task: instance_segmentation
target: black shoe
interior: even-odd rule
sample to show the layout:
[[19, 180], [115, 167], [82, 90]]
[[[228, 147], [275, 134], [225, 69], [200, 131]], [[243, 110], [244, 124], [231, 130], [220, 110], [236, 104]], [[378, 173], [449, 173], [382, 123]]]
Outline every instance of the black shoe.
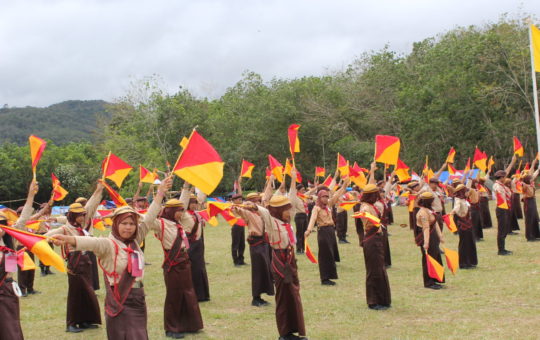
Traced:
[[21, 297], [27, 297], [28, 295], [29, 294], [25, 291], [21, 291]]
[[333, 286], [337, 284], [335, 282], [328, 279], [326, 280], [322, 280], [321, 283], [323, 285]]
[[252, 302], [252, 306], [259, 307], [261, 307], [269, 305], [269, 303], [261, 298], [253, 298]]
[[516, 232], [512, 231], [513, 232], [509, 232], [508, 235], [517, 235], [520, 233]]
[[247, 265], [247, 263], [246, 263], [243, 261], [238, 264], [241, 266]]
[[298, 255], [305, 253], [303, 252], [305, 251], [300, 249], [296, 251], [296, 254], [300, 254]]
[[475, 241], [480, 242], [484, 241], [484, 239], [483, 238], [479, 238]]
[[375, 305], [368, 305], [368, 308], [374, 310], [382, 310], [387, 309], [387, 307], [377, 304], [373, 304]]
[[97, 329], [98, 327], [98, 325], [92, 324], [85, 322], [82, 323], [77, 326], [81, 329]]
[[184, 338], [184, 334], [183, 333], [173, 332], [166, 331], [166, 337], [168, 337], [176, 339], [180, 339]]
[[511, 251], [505, 250], [500, 250], [502, 251], [498, 251], [498, 255], [506, 256], [507, 255], [511, 255], [512, 253]]
[[29, 293], [27, 294], [32, 294], [32, 295], [36, 294], [40, 294], [41, 292], [40, 291], [32, 290], [27, 292]]
[[46, 275], [55, 275], [55, 273], [50, 271], [50, 269], [48, 268], [46, 268]]
[[146, 262], [144, 264], [145, 266], [149, 266], [153, 264]]
[[66, 328], [66, 332], [75, 333], [79, 333], [83, 331], [83, 330], [75, 326], [69, 326]]
[[235, 267], [239, 267], [242, 265], [239, 263], [235, 263], [234, 265]]
[[442, 286], [441, 286], [437, 284], [434, 284], [432, 285], [424, 288], [435, 289], [433, 290], [438, 290], [442, 289]]

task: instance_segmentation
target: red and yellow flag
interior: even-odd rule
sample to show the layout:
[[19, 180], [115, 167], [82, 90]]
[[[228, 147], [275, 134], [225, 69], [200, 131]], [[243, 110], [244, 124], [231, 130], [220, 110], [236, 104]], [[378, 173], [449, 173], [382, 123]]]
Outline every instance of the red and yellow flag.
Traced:
[[305, 253], [310, 262], [317, 264], [318, 262], [311, 249], [308, 243], [307, 237], [304, 242], [305, 249]]
[[532, 52], [534, 64], [534, 71], [536, 72], [540, 72], [540, 31], [536, 26], [532, 25], [530, 26], [531, 32], [531, 40]]
[[127, 203], [122, 196], [118, 193], [104, 181], [102, 183], [107, 191], [108, 191], [110, 197], [113, 201], [117, 207], [125, 206], [128, 205]]
[[271, 155], [269, 153], [268, 157], [270, 170], [271, 172], [278, 181], [282, 182], [284, 174], [283, 173], [283, 165], [275, 158]]
[[31, 157], [31, 164], [33, 173], [35, 179], [35, 176], [37, 165], [45, 149], [46, 145], [46, 141], [34, 135], [30, 135], [29, 140], [30, 149]]
[[325, 181], [321, 184], [327, 187], [329, 187], [333, 180], [332, 176], [331, 175], [327, 175], [329, 176], [324, 180]]
[[45, 236], [33, 234], [8, 227], [0, 226], [5, 232], [17, 240], [21, 244], [37, 256], [45, 265], [54, 267], [58, 270], [62, 272], [66, 271], [63, 260], [60, 255], [53, 251], [49, 245]]
[[459, 256], [458, 252], [447, 248], [443, 248], [445, 255], [447, 267], [448, 267], [454, 275], [457, 270], [458, 270], [459, 266]]
[[10, 223], [16, 223], [19, 217], [18, 218], [17, 212], [9, 208], [2, 208], [4, 209], [0, 209], [0, 212], [4, 214], [7, 218]]
[[475, 150], [473, 160], [474, 165], [479, 169], [485, 172], [487, 169], [487, 155], [483, 152], [481, 152], [476, 146]]
[[315, 171], [315, 175], [318, 177], [325, 177], [325, 168], [323, 167], [316, 167]]
[[347, 160], [339, 153], [337, 155], [337, 167], [339, 170], [342, 177], [345, 177], [349, 175], [349, 164]]
[[488, 172], [490, 172], [492, 167], [495, 163], [494, 158], [493, 160], [493, 156], [490, 156], [487, 166], [488, 166]]
[[30, 220], [25, 223], [25, 227], [34, 230], [39, 230], [40, 226], [40, 225], [42, 222], [46, 222], [46, 220]]
[[153, 184], [158, 177], [156, 172], [151, 172], [147, 169], [140, 165], [139, 167], [139, 171], [140, 173], [139, 178], [140, 182], [144, 183], [148, 183]]
[[34, 262], [27, 252], [26, 253], [26, 248], [22, 248], [16, 252], [17, 256], [17, 262], [21, 270], [21, 271], [34, 270], [36, 269], [36, 266]]
[[441, 264], [428, 254], [426, 252], [426, 258], [428, 273], [429, 277], [430, 277], [437, 280], [437, 281], [442, 282], [444, 278], [444, 268]]
[[520, 157], [523, 157], [524, 153], [524, 150], [522, 145], [518, 138], [514, 136], [513, 139], [514, 154]]
[[347, 211], [353, 208], [358, 202], [354, 201], [352, 202], [346, 202], [340, 203], [340, 207], [345, 210]]
[[110, 152], [109, 152], [108, 156], [104, 159], [102, 163], [102, 167], [103, 179], [107, 178], [111, 180], [120, 188], [124, 180], [132, 169], [132, 167], [120, 158]]
[[464, 172], [470, 171], [471, 169], [470, 160], [471, 162], [470, 156], [467, 160], [466, 166], [464, 170]]
[[508, 210], [509, 208], [509, 207], [505, 199], [500, 193], [496, 192], [497, 206], [498, 208]]
[[453, 233], [457, 231], [457, 227], [454, 220], [452, 215], [448, 214], [444, 215], [443, 214], [442, 218], [445, 224], [449, 230]]
[[392, 136], [380, 135], [376, 135], [375, 140], [375, 161], [378, 162], [391, 165], [396, 165], [398, 161], [399, 157], [400, 145], [400, 141], [398, 137]]
[[457, 171], [452, 164], [448, 163], [448, 170], [450, 174], [450, 175], [454, 175]]
[[209, 217], [213, 217], [221, 213], [226, 210], [230, 210], [232, 206], [232, 203], [227, 202], [211, 201], [207, 201], [207, 210], [206, 210], [209, 216]]
[[361, 218], [369, 221], [375, 226], [380, 226], [381, 224], [381, 220], [377, 217], [367, 212], [358, 212], [352, 215], [353, 218]]
[[288, 137], [290, 149], [291, 157], [294, 158], [294, 154], [300, 152], [300, 142], [298, 136], [298, 130], [301, 126], [297, 124], [293, 124], [289, 126], [288, 131]]
[[242, 160], [241, 171], [241, 177], [250, 178], [252, 178], [252, 172], [254, 168], [254, 164], [251, 163], [245, 160]]
[[216, 217], [215, 216], [211, 217], [209, 215], [207, 211], [205, 210], [197, 211], [197, 213], [206, 221], [212, 226], [215, 227], [218, 225], [218, 221]]
[[52, 199], [55, 201], [60, 201], [64, 199], [67, 195], [69, 193], [62, 187], [60, 182], [53, 172], [52, 174], [51, 172], [52, 186], [53, 186]]
[[243, 226], [245, 227], [247, 225], [245, 221], [241, 218], [237, 217], [229, 210], [223, 210], [220, 214], [226, 221], [229, 225], [234, 226], [234, 225]]
[[408, 210], [409, 212], [413, 212], [414, 210], [415, 203], [417, 195], [413, 194], [409, 194], [408, 197]]
[[452, 146], [447, 156], [446, 163], [454, 163], [454, 160], [456, 152], [454, 148]]
[[95, 218], [93, 219], [92, 220], [92, 224], [93, 228], [101, 231], [105, 231], [106, 229], [103, 221], [99, 218]]
[[209, 195], [214, 191], [219, 184], [223, 176], [223, 171], [224, 163], [220, 156], [211, 144], [206, 140], [194, 129], [187, 143], [187, 144], [181, 153], [173, 169], [175, 174], [199, 189], [206, 194]]
[[395, 174], [397, 175], [400, 182], [405, 182], [411, 179], [411, 177], [409, 174], [409, 170], [410, 168], [400, 159], [398, 159], [397, 164], [395, 167]]

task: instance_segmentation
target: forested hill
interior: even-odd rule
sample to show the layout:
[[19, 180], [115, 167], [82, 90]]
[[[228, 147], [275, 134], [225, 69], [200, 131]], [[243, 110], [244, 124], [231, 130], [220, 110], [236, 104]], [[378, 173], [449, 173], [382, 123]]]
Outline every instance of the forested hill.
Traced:
[[76, 100], [70, 100], [48, 106], [43, 108], [37, 107], [15, 107], [11, 108], [7, 107], [0, 109], [0, 143], [11, 142], [21, 145], [28, 143], [28, 135], [35, 134], [42, 138], [49, 139], [58, 144], [64, 144], [69, 142], [94, 141], [97, 124], [98, 119], [108, 116], [106, 109], [107, 102], [100, 100], [90, 100], [86, 101]]

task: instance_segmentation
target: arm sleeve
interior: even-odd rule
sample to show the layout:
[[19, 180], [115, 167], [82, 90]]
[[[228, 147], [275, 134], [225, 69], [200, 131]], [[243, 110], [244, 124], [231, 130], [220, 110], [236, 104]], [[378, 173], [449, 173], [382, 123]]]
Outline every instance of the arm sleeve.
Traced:
[[95, 253], [99, 257], [104, 257], [110, 254], [112, 249], [111, 244], [113, 241], [107, 238], [97, 237], [75, 236], [76, 243], [75, 250], [80, 251], [91, 251]]

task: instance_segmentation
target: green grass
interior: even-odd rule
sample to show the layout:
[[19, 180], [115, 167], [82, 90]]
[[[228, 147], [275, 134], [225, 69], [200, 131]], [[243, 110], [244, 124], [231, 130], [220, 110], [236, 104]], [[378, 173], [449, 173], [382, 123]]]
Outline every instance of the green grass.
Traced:
[[[540, 243], [527, 243], [524, 237], [524, 221], [520, 221], [520, 235], [507, 237], [507, 248], [515, 252], [513, 256], [496, 256], [496, 228], [484, 230], [486, 241], [477, 243], [480, 264], [477, 269], [458, 271], [454, 277], [447, 271], [447, 287], [439, 292], [423, 288], [419, 248], [414, 245], [411, 230], [397, 226], [408, 222], [405, 207], [399, 207], [395, 210], [396, 224], [389, 227], [393, 266], [388, 271], [392, 294], [392, 308], [386, 311], [372, 311], [367, 308], [365, 297], [365, 274], [363, 256], [354, 228], [353, 221], [349, 219], [349, 245], [340, 245], [341, 262], [338, 266], [339, 281], [336, 287], [320, 286], [318, 267], [302, 256], [298, 259], [301, 290], [307, 333], [310, 339], [431, 339], [435, 338], [454, 339], [538, 339], [540, 288], [539, 274], [540, 270]], [[230, 228], [222, 224], [217, 227], [206, 227], [206, 257], [210, 283], [211, 301], [201, 304], [205, 329], [198, 334], [186, 336], [187, 339], [277, 339], [273, 297], [268, 298], [273, 304], [266, 308], [251, 307], [250, 266], [238, 268], [233, 266], [230, 254]], [[106, 339], [105, 327], [76, 334], [65, 334], [65, 318], [67, 279], [63, 273], [41, 278], [37, 272], [35, 287], [43, 293], [21, 299], [21, 320], [26, 339], [86, 339]], [[153, 264], [146, 268], [145, 283], [149, 319], [148, 328], [150, 339], [165, 339], [163, 327], [163, 304], [165, 291], [161, 269], [162, 251], [158, 241], [152, 236], [147, 238], [147, 260]], [[457, 250], [458, 237], [444, 230], [447, 246]], [[317, 251], [316, 237], [312, 236], [309, 241], [312, 248]], [[98, 290], [98, 299], [103, 303], [105, 291]], [[246, 259], [249, 264], [249, 254], [246, 248]]]

